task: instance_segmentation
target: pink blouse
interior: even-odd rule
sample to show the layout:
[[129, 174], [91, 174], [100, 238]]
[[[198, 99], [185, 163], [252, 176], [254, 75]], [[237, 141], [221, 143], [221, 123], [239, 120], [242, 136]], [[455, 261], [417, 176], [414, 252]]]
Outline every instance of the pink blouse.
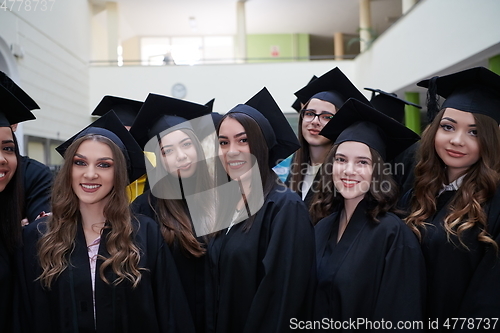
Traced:
[[94, 318], [94, 323], [96, 314], [95, 309], [95, 286], [96, 264], [97, 260], [100, 241], [100, 237], [97, 237], [88, 247], [88, 253], [90, 265], [91, 273], [91, 278], [93, 294], [93, 298]]

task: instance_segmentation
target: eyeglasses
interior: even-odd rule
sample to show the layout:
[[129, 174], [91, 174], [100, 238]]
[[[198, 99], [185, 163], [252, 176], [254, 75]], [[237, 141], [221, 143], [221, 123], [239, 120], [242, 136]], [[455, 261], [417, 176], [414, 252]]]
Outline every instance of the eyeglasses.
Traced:
[[329, 122], [334, 116], [334, 114], [326, 112], [320, 113], [322, 114], [317, 114], [311, 111], [307, 110], [302, 110], [301, 113], [302, 119], [307, 122], [311, 122], [316, 118], [314, 117], [318, 117], [320, 123], [325, 124]]

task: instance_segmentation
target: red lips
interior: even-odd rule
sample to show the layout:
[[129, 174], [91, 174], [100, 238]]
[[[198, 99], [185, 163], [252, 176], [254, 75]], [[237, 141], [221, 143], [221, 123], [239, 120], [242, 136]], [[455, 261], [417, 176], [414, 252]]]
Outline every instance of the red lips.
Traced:
[[310, 134], [314, 135], [318, 135], [320, 132], [320, 130], [313, 129], [309, 129], [307, 130], [311, 133]]
[[461, 152], [449, 149], [446, 149], [446, 153], [447, 152], [449, 156], [457, 158], [465, 156], [466, 154]]

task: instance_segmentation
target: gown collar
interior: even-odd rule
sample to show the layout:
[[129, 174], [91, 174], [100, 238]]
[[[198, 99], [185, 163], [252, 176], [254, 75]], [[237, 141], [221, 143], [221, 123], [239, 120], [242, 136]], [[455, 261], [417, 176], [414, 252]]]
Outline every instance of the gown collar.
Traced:
[[332, 280], [347, 255], [354, 244], [356, 239], [360, 234], [361, 230], [366, 226], [370, 219], [366, 214], [367, 204], [367, 200], [363, 199], [357, 206], [339, 242], [337, 243], [340, 213], [341, 209], [328, 217], [329, 221], [323, 221], [329, 224], [324, 234], [317, 235], [318, 245], [317, 259], [318, 265], [318, 269], [325, 268], [329, 273]]

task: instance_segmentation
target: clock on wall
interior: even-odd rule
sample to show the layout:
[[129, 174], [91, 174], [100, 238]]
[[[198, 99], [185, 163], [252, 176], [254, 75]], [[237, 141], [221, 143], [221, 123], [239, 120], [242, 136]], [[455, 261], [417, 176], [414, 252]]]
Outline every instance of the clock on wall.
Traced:
[[171, 91], [172, 96], [176, 98], [181, 99], [185, 97], [187, 93], [187, 90], [184, 84], [180, 83], [177, 83], [173, 85]]

